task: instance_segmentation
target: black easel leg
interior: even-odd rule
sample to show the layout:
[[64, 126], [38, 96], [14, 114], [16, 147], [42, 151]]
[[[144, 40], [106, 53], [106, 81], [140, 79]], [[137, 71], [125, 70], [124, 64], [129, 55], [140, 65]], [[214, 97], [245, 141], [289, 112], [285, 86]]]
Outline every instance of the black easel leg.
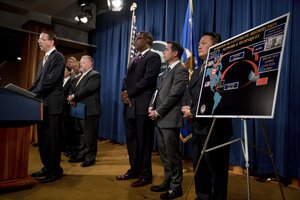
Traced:
[[276, 169], [274, 160], [272, 151], [271, 150], [268, 137], [267, 136], [266, 130], [262, 119], [259, 120], [263, 131], [263, 133], [265, 140], [268, 150], [269, 156], [271, 160], [275, 174], [277, 181], [278, 179], [278, 183], [281, 193], [282, 199], [285, 200], [285, 198], [280, 180]]
[[195, 174], [196, 174], [200, 164], [202, 158], [207, 148], [207, 145], [209, 141], [209, 139], [211, 135], [213, 128], [215, 124], [216, 118], [214, 118], [206, 140], [204, 144], [203, 149], [202, 148], [201, 154], [195, 169], [194, 172], [194, 173], [190, 182], [186, 193], [185, 200], [187, 200], [188, 195], [194, 180], [195, 176]]

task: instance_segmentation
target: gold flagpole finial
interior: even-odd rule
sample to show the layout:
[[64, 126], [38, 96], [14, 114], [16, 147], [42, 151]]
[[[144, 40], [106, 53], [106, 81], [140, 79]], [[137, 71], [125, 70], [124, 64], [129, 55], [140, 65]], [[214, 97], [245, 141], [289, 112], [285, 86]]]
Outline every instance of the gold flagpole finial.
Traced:
[[137, 9], [137, 5], [134, 1], [130, 8], [130, 11], [135, 11], [136, 7]]

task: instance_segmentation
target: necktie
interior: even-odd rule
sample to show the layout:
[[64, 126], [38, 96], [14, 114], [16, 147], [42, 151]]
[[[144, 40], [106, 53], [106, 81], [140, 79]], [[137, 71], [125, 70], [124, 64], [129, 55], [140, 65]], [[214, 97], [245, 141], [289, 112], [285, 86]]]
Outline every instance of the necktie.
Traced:
[[205, 62], [199, 67], [201, 67], [200, 70], [200, 74], [202, 74], [205, 68]]
[[43, 59], [43, 63], [42, 66], [44, 66], [44, 65], [47, 60], [49, 55], [45, 55]]
[[164, 77], [170, 72], [171, 68], [169, 67], [165, 70], [164, 74], [163, 78]]
[[138, 56], [136, 58], [135, 56], [134, 63], [137, 63], [140, 59], [142, 56], [142, 54], [138, 54]]
[[75, 85], [76, 88], [83, 77], [83, 74], [82, 74], [79, 79], [76, 83], [76, 87]]
[[162, 83], [166, 76], [169, 72], [171, 69], [170, 67], [166, 67], [168, 68], [166, 69], [165, 70], [161, 76], [160, 75], [159, 82]]

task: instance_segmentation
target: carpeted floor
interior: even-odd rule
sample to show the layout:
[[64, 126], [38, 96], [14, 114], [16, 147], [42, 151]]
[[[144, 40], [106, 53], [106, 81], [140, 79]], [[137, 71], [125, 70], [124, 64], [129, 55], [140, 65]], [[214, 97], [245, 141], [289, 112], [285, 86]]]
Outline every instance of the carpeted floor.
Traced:
[[[46, 184], [37, 184], [31, 188], [20, 190], [1, 193], [0, 200], [140, 200], [144, 199], [155, 200], [159, 199], [160, 193], [155, 193], [150, 191], [151, 185], [140, 188], [133, 188], [129, 185], [135, 180], [121, 181], [116, 181], [116, 175], [123, 174], [129, 167], [128, 162], [126, 146], [118, 144], [113, 144], [107, 141], [102, 141], [98, 143], [98, 152], [96, 164], [87, 168], [80, 167], [80, 163], [72, 164], [68, 163], [66, 157], [62, 155], [62, 166], [64, 170], [64, 177], [57, 181]], [[251, 199], [256, 200], [278, 200], [283, 199], [277, 183], [271, 182], [259, 182], [251, 176], [250, 183]], [[229, 176], [228, 200], [247, 200], [246, 176], [234, 173], [230, 170]], [[194, 200], [195, 198], [193, 185], [187, 197], [187, 190], [192, 178], [192, 164], [184, 162], [185, 171], [183, 184], [184, 196], [177, 200]], [[35, 172], [42, 167], [39, 157], [38, 148], [30, 146], [29, 173]], [[158, 155], [153, 152], [153, 171], [154, 175], [153, 184], [160, 184], [163, 178], [163, 169]], [[286, 200], [300, 200], [300, 188], [296, 187], [284, 187], [283, 189]]]

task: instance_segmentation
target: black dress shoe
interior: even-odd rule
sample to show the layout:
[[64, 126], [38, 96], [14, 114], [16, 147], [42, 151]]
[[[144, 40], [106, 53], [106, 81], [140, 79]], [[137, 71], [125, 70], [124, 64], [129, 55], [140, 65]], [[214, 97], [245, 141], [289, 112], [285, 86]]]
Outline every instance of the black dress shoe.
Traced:
[[148, 180], [143, 178], [139, 178], [139, 179], [131, 184], [132, 187], [142, 187], [152, 183], [152, 180]]
[[62, 178], [62, 174], [60, 175], [49, 175], [39, 181], [41, 183], [46, 183], [53, 182], [61, 178]]
[[181, 187], [180, 189], [176, 189], [169, 191], [166, 192], [160, 195], [160, 199], [163, 200], [168, 200], [177, 198], [182, 196], [183, 194]]
[[128, 173], [126, 173], [123, 175], [118, 175], [116, 178], [116, 180], [124, 180], [135, 179], [139, 177], [132, 174], [127, 172]]
[[47, 176], [46, 170], [42, 170], [44, 169], [41, 170], [37, 172], [32, 173], [31, 176], [32, 177], [43, 177]]
[[92, 165], [95, 164], [95, 160], [91, 160], [93, 161], [86, 161], [84, 162], [79, 166], [83, 167], [87, 167]]
[[86, 160], [83, 158], [71, 158], [67, 161], [70, 163], [76, 163], [83, 162]]
[[155, 186], [151, 186], [151, 191], [156, 192], [164, 192], [169, 190], [170, 188], [169, 184], [165, 183], [160, 184], [162, 185]]

